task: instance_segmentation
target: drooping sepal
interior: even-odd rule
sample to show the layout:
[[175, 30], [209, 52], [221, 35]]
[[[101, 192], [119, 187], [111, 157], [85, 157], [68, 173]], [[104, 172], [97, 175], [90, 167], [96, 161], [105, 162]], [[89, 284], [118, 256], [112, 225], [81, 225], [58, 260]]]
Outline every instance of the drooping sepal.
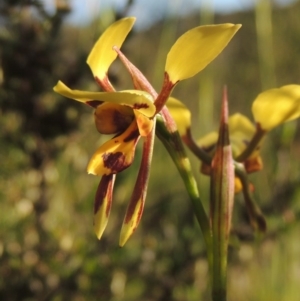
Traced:
[[148, 184], [150, 173], [150, 168], [152, 159], [153, 151], [153, 147], [155, 136], [155, 126], [149, 135], [145, 139], [143, 147], [143, 153], [140, 167], [139, 171], [133, 192], [130, 202], [128, 205], [126, 213], [124, 219], [121, 231], [119, 243], [120, 246], [124, 246], [126, 242], [135, 231], [140, 221], [143, 211], [146, 197], [147, 193]]
[[120, 238], [119, 240], [119, 244], [121, 247], [124, 246], [127, 241], [134, 232], [138, 226], [139, 223], [143, 212], [145, 200], [145, 199], [142, 195], [138, 198], [132, 198], [131, 200], [128, 208], [126, 214], [121, 230]]
[[113, 188], [116, 175], [112, 174], [107, 176], [105, 174], [102, 178], [98, 186], [95, 197], [94, 206], [94, 230], [96, 235], [98, 239], [100, 239], [106, 227], [111, 209], [112, 201]]

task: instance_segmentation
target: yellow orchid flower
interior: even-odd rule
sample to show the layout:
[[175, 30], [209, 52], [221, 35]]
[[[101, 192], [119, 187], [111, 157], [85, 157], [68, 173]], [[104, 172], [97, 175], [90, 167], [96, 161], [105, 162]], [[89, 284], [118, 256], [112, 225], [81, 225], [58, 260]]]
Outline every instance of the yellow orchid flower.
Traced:
[[[182, 123], [178, 122], [180, 132], [184, 130], [190, 118], [188, 110], [176, 99], [169, 97], [174, 87], [179, 81], [193, 76], [204, 68], [224, 49], [241, 25], [226, 24], [197, 27], [182, 35], [172, 47], [167, 58], [165, 68], [165, 76], [161, 91], [157, 93], [145, 77], [126, 57], [120, 49], [126, 37], [130, 31], [135, 21], [134, 17], [127, 17], [120, 20], [109, 26], [96, 42], [88, 57], [87, 62], [93, 74], [95, 80], [104, 92], [95, 92], [72, 90], [60, 81], [54, 86], [54, 91], [64, 96], [86, 104], [94, 108], [95, 127], [102, 134], [114, 134], [115, 136], [100, 146], [91, 158], [87, 168], [88, 173], [102, 176], [95, 198], [94, 213], [94, 227], [97, 237], [100, 238], [106, 226], [111, 206], [113, 188], [116, 174], [130, 166], [133, 162], [136, 146], [141, 137], [143, 138], [143, 153], [138, 177], [123, 223], [120, 239], [120, 246], [124, 245], [127, 240], [135, 230], [140, 220], [144, 206], [149, 176], [155, 133], [156, 114], [160, 114], [164, 117], [167, 127], [170, 131], [177, 131], [176, 125], [165, 106], [166, 102], [179, 117], [181, 110]], [[112, 63], [118, 56], [131, 74], [135, 90], [115, 91], [108, 77], [108, 69]]]
[[[254, 117], [255, 123], [253, 123], [246, 117], [241, 114], [237, 113], [231, 116], [228, 122], [230, 139], [232, 148], [233, 158], [238, 162], [242, 163], [247, 173], [258, 171], [263, 168], [262, 160], [259, 153], [263, 139], [266, 133], [281, 124], [300, 117], [300, 85], [288, 85], [278, 88], [267, 90], [259, 94], [254, 101], [252, 107], [252, 112]], [[188, 146], [199, 158], [207, 156], [208, 160], [202, 160], [201, 170], [203, 174], [211, 174], [210, 158], [215, 150], [215, 146], [218, 139], [218, 132], [213, 132], [209, 133], [200, 139], [196, 144], [192, 139], [190, 130], [191, 124], [190, 117], [186, 117], [181, 124], [181, 135]], [[236, 193], [243, 188], [238, 178], [235, 182]], [[174, 114], [175, 121], [177, 119], [176, 114]], [[189, 116], [186, 112], [183, 116]]]
[[[228, 120], [229, 134], [232, 151], [233, 158], [235, 159], [244, 151], [251, 140], [255, 133], [255, 127], [253, 123], [245, 116], [239, 113], [237, 113], [231, 116], [230, 116]], [[243, 163], [245, 167], [245, 169], [248, 173], [260, 170], [262, 169], [262, 162], [261, 158], [259, 154], [259, 145]], [[211, 132], [206, 135], [197, 141], [198, 146], [208, 153], [212, 154], [215, 150], [215, 146], [217, 142], [218, 138], [218, 132]], [[211, 166], [202, 161], [201, 169], [202, 173], [210, 175], [211, 171]], [[235, 193], [241, 191], [242, 187], [239, 179], [235, 179]]]
[[[233, 157], [235, 159], [244, 151], [254, 135], [256, 130], [255, 125], [245, 116], [239, 113], [230, 116], [228, 121], [229, 131], [230, 140], [232, 149]], [[213, 150], [218, 138], [217, 132], [211, 132], [198, 140], [198, 145], [202, 148], [208, 152], [214, 151]], [[248, 158], [254, 158], [259, 156], [259, 147], [253, 151]]]

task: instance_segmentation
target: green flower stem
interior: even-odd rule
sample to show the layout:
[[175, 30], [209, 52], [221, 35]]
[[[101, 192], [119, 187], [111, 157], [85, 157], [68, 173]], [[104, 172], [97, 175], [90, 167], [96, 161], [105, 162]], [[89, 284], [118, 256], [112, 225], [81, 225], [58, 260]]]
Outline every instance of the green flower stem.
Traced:
[[211, 189], [210, 208], [212, 232], [213, 258], [213, 271], [212, 296], [214, 301], [226, 301], [227, 281], [227, 260], [228, 248], [234, 200], [234, 170], [231, 145], [230, 146], [228, 123], [228, 114], [227, 91], [225, 86], [223, 93], [222, 109], [218, 140], [213, 160], [211, 166]]
[[193, 205], [195, 214], [202, 231], [207, 248], [207, 252], [208, 260], [211, 267], [212, 261], [212, 237], [211, 233], [209, 220], [207, 215], [204, 209], [202, 202], [200, 198], [199, 193], [195, 179], [192, 173], [190, 162], [187, 156], [181, 139], [178, 131], [174, 132], [170, 132], [167, 128], [165, 122], [161, 116], [157, 116], [157, 129], [156, 133], [158, 137], [162, 142], [171, 156], [184, 182], [185, 186]]
[[255, 134], [252, 138], [247, 147], [235, 160], [239, 162], [242, 162], [246, 160], [258, 146], [260, 142], [266, 133], [266, 131], [261, 128], [259, 124], [258, 123], [256, 127], [256, 132]]
[[[227, 280], [227, 263], [228, 241], [229, 234], [228, 231], [228, 223], [229, 225], [228, 216], [229, 215], [226, 200], [226, 195], [224, 192], [225, 188], [221, 186], [225, 184], [222, 173], [219, 169], [215, 175], [211, 178], [211, 202], [214, 203], [211, 211], [212, 217], [212, 232], [213, 237], [212, 241], [213, 251], [213, 262], [212, 299], [215, 301], [225, 301], [227, 293], [226, 294]], [[214, 184], [221, 184], [222, 185], [216, 185]]]

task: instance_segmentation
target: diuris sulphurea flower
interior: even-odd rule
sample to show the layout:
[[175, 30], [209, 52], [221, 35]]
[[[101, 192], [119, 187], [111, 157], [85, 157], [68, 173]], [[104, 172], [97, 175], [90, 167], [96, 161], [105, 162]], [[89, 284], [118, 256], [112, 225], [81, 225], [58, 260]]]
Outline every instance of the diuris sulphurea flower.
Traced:
[[[247, 174], [261, 170], [263, 167], [263, 162], [260, 155], [260, 151], [265, 135], [274, 128], [284, 123], [300, 117], [300, 85], [291, 84], [278, 88], [267, 90], [259, 94], [252, 103], [253, 122], [245, 116], [239, 113], [235, 113], [229, 117], [228, 122], [229, 134], [232, 151], [232, 155], [235, 163], [235, 192], [243, 192], [251, 223], [254, 227], [265, 232], [266, 226], [264, 218], [259, 208], [251, 197], [251, 191], [254, 187], [247, 181]], [[212, 158], [215, 152], [219, 134], [215, 131], [209, 133], [196, 142], [193, 138], [191, 132], [191, 121], [190, 114], [185, 113], [185, 123], [180, 129], [180, 133], [183, 140], [190, 149], [201, 161], [201, 172], [207, 175], [211, 175], [212, 163]], [[179, 114], [173, 114], [175, 121], [179, 118]], [[173, 112], [171, 107], [171, 114]]]
[[[234, 159], [243, 164], [247, 173], [258, 171], [262, 169], [263, 165], [260, 153], [261, 145], [266, 134], [274, 128], [284, 123], [300, 117], [300, 85], [287, 85], [280, 88], [271, 89], [263, 92], [258, 95], [253, 102], [252, 107], [254, 122], [250, 121], [247, 117], [239, 113], [235, 113], [229, 117], [229, 130]], [[200, 139], [197, 143], [201, 148], [208, 152], [212, 152], [216, 143], [218, 135], [216, 132], [211, 132]], [[205, 168], [205, 163], [202, 168], [204, 172], [210, 168]]]
[[[146, 198], [155, 134], [156, 117], [159, 113], [163, 118], [169, 131], [177, 131], [176, 125], [165, 105], [168, 101], [170, 107], [174, 107], [184, 115], [187, 109], [177, 100], [169, 96], [178, 82], [193, 76], [203, 69], [223, 50], [240, 27], [240, 25], [226, 24], [201, 26], [191, 29], [180, 37], [171, 48], [166, 59], [164, 80], [161, 91], [157, 93], [139, 69], [132, 64], [120, 50], [125, 39], [135, 22], [135, 18], [130, 17], [119, 20], [108, 27], [95, 44], [88, 57], [87, 62], [93, 74], [95, 80], [104, 92], [92, 92], [69, 89], [66, 85], [59, 81], [53, 90], [64, 96], [86, 104], [93, 108], [96, 128], [102, 134], [114, 134], [115, 136], [99, 147], [91, 158], [87, 168], [87, 172], [102, 177], [95, 196], [94, 215], [94, 227], [97, 237], [100, 239], [107, 224], [112, 202], [113, 189], [116, 174], [129, 167], [133, 163], [136, 146], [139, 140], [143, 139], [143, 152], [139, 171], [131, 199], [128, 205], [121, 231], [119, 243], [122, 247], [136, 229], [141, 218]], [[135, 90], [116, 91], [108, 78], [108, 70], [112, 62], [119, 57], [131, 75]], [[180, 121], [177, 127], [182, 128]]]

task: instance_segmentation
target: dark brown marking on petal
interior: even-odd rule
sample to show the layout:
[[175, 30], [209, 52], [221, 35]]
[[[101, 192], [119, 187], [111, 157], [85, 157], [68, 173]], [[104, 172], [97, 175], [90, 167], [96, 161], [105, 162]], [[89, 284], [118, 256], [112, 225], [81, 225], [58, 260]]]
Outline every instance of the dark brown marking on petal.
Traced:
[[90, 100], [86, 102], [86, 104], [94, 108], [96, 108], [103, 103], [103, 101], [95, 100]]
[[133, 130], [135, 131], [130, 132], [128, 136], [125, 138], [124, 138], [123, 142], [128, 142], [130, 141], [138, 138], [140, 134], [139, 135], [139, 130], [137, 129]]
[[112, 197], [113, 185], [113, 176], [115, 175], [105, 175], [102, 177], [97, 189], [94, 202], [94, 214], [96, 214], [102, 205], [106, 195], [109, 201], [108, 204], [106, 211], [107, 216], [108, 215], [110, 210]]
[[103, 161], [105, 167], [111, 170], [112, 173], [116, 173], [121, 171], [128, 167], [128, 165], [125, 165], [125, 155], [121, 152], [118, 152], [114, 153], [105, 153], [102, 155]]
[[127, 115], [120, 111], [116, 110], [113, 113], [113, 122], [118, 129], [118, 132], [124, 131], [129, 126], [132, 121], [134, 117], [134, 115]]
[[137, 105], [137, 103], [133, 105], [133, 109], [138, 109], [136, 110], [144, 108], [146, 109], [149, 108], [149, 105], [145, 103], [138, 103]]

